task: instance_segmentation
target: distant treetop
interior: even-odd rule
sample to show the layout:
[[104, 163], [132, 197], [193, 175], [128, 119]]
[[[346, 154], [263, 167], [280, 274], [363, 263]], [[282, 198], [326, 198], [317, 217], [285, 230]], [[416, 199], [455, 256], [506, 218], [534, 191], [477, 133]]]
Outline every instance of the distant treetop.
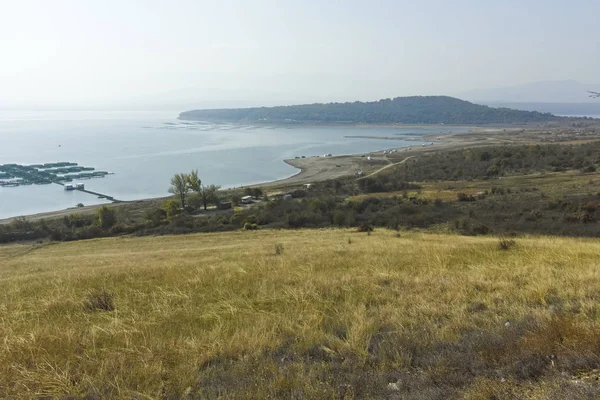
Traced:
[[322, 103], [288, 106], [197, 110], [182, 112], [178, 119], [219, 122], [264, 123], [363, 123], [382, 124], [395, 123], [418, 124], [482, 124], [544, 122], [556, 120], [560, 118], [551, 114], [502, 108], [494, 108], [477, 104], [446, 96], [414, 96], [410, 97], [400, 97], [370, 102]]

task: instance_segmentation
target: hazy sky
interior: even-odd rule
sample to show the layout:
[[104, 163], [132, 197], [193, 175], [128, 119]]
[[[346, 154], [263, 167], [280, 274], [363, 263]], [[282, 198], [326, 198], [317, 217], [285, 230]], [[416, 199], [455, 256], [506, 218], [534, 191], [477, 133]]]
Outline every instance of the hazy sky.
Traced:
[[501, 86], [535, 81], [573, 79], [588, 83], [600, 82], [600, 0], [394, 0], [318, 0], [255, 0], [235, 1], [173, 0], [169, 1], [135, 0], [0, 0], [0, 107], [21, 106], [93, 107], [147, 99], [202, 95], [226, 98], [256, 98], [262, 100], [364, 100], [415, 94], [452, 94], [475, 88]]

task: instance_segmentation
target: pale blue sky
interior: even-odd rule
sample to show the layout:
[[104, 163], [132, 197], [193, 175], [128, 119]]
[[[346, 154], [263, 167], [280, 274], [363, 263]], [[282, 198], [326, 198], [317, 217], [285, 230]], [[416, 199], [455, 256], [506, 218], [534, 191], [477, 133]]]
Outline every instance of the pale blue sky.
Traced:
[[270, 100], [292, 97], [306, 101], [369, 99], [416, 94], [452, 94], [476, 88], [510, 85], [535, 81], [573, 79], [588, 83], [600, 83], [600, 0], [505, 0], [501, 1], [479, 0], [368, 1], [348, 0], [295, 1], [279, 0], [220, 1], [184, 0], [101, 0], [0, 0], [0, 106], [104, 106], [165, 93], [164, 97], [204, 89], [207, 96], [248, 98], [255, 94], [257, 99]]

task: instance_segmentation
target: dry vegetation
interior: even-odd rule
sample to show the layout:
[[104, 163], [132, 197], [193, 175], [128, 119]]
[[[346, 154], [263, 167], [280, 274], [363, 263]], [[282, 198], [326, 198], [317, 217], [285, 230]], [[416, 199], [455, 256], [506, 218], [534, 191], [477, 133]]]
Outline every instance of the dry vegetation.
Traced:
[[138, 238], [110, 238], [42, 246], [16, 245], [0, 246], [0, 397], [7, 398], [398, 398], [532, 398], [597, 398], [600, 394], [597, 369], [600, 365], [600, 268], [600, 244], [596, 240], [538, 237], [518, 238], [504, 250], [499, 239], [377, 230], [368, 234], [347, 230], [265, 231]]

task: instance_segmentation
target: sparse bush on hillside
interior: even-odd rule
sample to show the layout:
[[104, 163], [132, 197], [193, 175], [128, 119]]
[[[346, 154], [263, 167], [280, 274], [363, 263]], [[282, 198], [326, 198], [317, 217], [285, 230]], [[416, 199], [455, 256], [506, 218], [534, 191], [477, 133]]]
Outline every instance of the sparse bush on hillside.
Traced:
[[180, 214], [181, 212], [181, 205], [175, 201], [173, 200], [166, 200], [166, 201], [162, 203], [161, 208], [165, 211], [168, 218], [172, 218]]
[[557, 172], [573, 170], [589, 173], [596, 171], [596, 166], [600, 161], [596, 156], [600, 151], [600, 141], [578, 145], [547, 144], [510, 146], [494, 146], [437, 152], [422, 155], [410, 161], [410, 169], [406, 165], [397, 167], [398, 171], [405, 170], [404, 180], [413, 182], [442, 181], [448, 180], [457, 181], [475, 179], [492, 179], [503, 176], [539, 172]]
[[114, 209], [106, 206], [103, 206], [98, 209], [96, 215], [98, 226], [104, 229], [109, 229], [116, 224], [117, 220], [116, 214]]
[[148, 210], [146, 213], [146, 220], [156, 223], [158, 223], [164, 220], [168, 217], [168, 215], [167, 211], [163, 208], [155, 208]]

